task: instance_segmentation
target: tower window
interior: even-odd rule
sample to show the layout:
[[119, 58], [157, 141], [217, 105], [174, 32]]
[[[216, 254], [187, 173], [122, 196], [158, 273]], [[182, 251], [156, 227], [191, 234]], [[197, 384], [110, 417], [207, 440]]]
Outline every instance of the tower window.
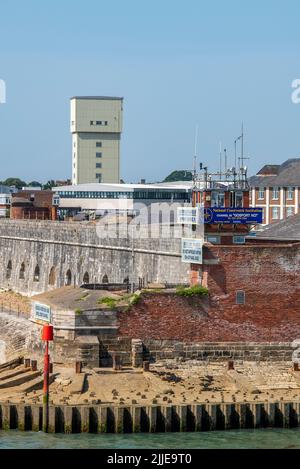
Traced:
[[97, 152], [96, 155], [97, 158], [101, 158], [102, 157], [102, 153], [101, 152]]
[[96, 142], [96, 147], [102, 147], [102, 142]]

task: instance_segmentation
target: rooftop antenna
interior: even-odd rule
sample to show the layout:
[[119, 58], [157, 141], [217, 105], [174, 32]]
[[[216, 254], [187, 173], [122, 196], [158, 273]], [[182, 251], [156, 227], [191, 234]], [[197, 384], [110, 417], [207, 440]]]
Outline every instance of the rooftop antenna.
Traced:
[[220, 140], [219, 147], [219, 166], [220, 180], [222, 180], [222, 144]]
[[227, 165], [227, 150], [225, 147], [224, 151], [225, 163], [225, 176], [227, 180], [227, 168], [228, 170]]
[[237, 143], [242, 137], [242, 135], [240, 135], [240, 136], [236, 138], [234, 142], [235, 152], [235, 167], [237, 171]]
[[244, 126], [242, 121], [241, 137], [241, 166], [243, 169], [244, 165]]
[[198, 132], [199, 128], [197, 123], [195, 131], [195, 139], [194, 156], [194, 161], [193, 174], [193, 178], [194, 188], [196, 188], [197, 176], [197, 155], [198, 137]]

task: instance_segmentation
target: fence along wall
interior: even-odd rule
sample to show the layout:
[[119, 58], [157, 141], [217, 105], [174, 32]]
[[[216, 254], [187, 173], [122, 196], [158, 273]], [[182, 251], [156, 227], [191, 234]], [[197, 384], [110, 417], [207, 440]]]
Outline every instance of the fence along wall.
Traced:
[[[78, 223], [63, 223], [59, 222], [0, 220], [0, 252], [1, 256], [0, 287], [31, 295], [63, 286], [67, 284], [79, 286], [84, 283], [122, 283], [131, 277], [132, 253], [132, 244], [130, 238], [115, 238], [115, 227], [108, 229], [105, 237], [98, 237], [97, 226]], [[145, 283], [150, 282], [159, 282], [180, 284], [188, 282], [188, 265], [181, 263], [180, 246], [180, 239], [166, 238], [139, 238], [134, 241], [134, 258], [135, 276], [134, 281], [138, 284], [139, 279], [143, 279]]]

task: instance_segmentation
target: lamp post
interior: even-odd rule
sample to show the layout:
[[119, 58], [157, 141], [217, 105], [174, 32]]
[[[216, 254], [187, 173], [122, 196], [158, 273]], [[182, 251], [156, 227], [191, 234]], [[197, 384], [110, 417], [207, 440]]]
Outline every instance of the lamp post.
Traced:
[[50, 363], [49, 356], [49, 341], [53, 341], [53, 325], [44, 325], [42, 333], [42, 340], [46, 342], [44, 360], [44, 374], [43, 397], [43, 431], [48, 433], [49, 415], [49, 361]]

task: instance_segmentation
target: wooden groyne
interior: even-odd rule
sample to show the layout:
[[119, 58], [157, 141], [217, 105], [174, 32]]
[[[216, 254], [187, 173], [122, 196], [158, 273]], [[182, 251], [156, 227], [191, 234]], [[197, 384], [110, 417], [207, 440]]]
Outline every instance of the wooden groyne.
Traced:
[[[49, 407], [49, 433], [78, 433], [82, 432], [99, 433], [182, 432], [195, 432], [238, 429], [270, 428], [292, 428], [300, 426], [300, 401], [298, 402], [254, 403], [173, 405], [157, 406], [107, 406], [103, 405], [89, 406], [83, 405], [69, 406], [65, 405]], [[0, 404], [0, 428], [4, 430], [17, 429], [24, 431], [41, 431], [43, 427], [43, 418], [42, 405], [20, 404], [6, 402]]]

